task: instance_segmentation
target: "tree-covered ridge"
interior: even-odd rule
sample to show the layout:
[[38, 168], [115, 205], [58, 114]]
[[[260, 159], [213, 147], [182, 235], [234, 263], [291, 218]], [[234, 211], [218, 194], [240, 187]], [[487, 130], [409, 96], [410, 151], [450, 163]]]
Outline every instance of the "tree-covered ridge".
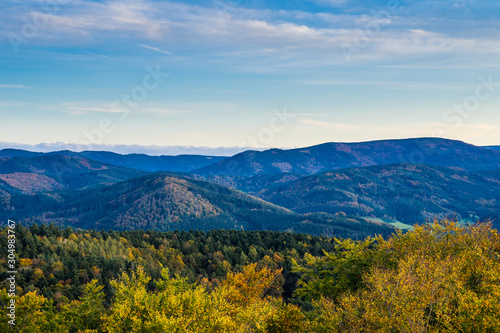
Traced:
[[[27, 287], [18, 290], [17, 307], [17, 324], [12, 331], [25, 332], [323, 332], [497, 332], [500, 328], [500, 235], [486, 223], [465, 227], [446, 221], [424, 226], [415, 226], [414, 230], [406, 233], [398, 232], [388, 239], [378, 237], [357, 241], [321, 238], [286, 233], [226, 231], [161, 233], [157, 232], [83, 232], [44, 226], [18, 229], [21, 239], [39, 250], [46, 249], [42, 256], [48, 261], [43, 264], [35, 257], [19, 259], [22, 274], [34, 275], [39, 279], [52, 279], [65, 270], [65, 264], [58, 260], [64, 252], [78, 253], [90, 263], [97, 262], [91, 253], [117, 257], [131, 263], [124, 270], [108, 267], [111, 272], [109, 283], [103, 283], [104, 271], [92, 266], [93, 273], [79, 281], [78, 292], [71, 300], [57, 283], [53, 293]], [[222, 260], [222, 272], [212, 277], [186, 275], [186, 267], [193, 267], [188, 258], [199, 256], [209, 260], [219, 260], [225, 255], [221, 250], [203, 256], [208, 244], [230, 249], [237, 242], [239, 249], [249, 248], [235, 257], [237, 264], [231, 265], [229, 255]], [[160, 253], [166, 253], [178, 246], [180, 250], [173, 257], [161, 259]], [[292, 299], [285, 294], [290, 282], [298, 286]], [[8, 298], [4, 288], [0, 293], [0, 301], [5, 309]], [[5, 319], [0, 323], [2, 332], [10, 329]], [[34, 265], [44, 265], [44, 268], [30, 268]], [[105, 253], [115, 247], [111, 255]]]
[[272, 174], [288, 173], [304, 175], [310, 175], [331, 170], [358, 167], [415, 162], [438, 166], [461, 168], [465, 170], [483, 170], [500, 168], [500, 152], [490, 149], [471, 145], [460, 141], [436, 138], [416, 138], [412, 139], [389, 140], [349, 143], [326, 143], [309, 147], [290, 149], [271, 149], [263, 151], [246, 151], [191, 172], [205, 176], [221, 175], [240, 176], [246, 177], [261, 174], [273, 175]]
[[58, 210], [66, 203], [74, 200], [88, 191], [92, 191], [115, 183], [144, 175], [143, 171], [126, 168], [78, 157], [48, 154], [39, 156], [32, 156], [0, 157], [0, 216], [1, 220], [16, 219], [41, 214], [45, 212]]
[[[470, 222], [489, 219], [498, 227], [500, 204], [500, 156], [497, 151], [452, 140], [422, 138], [403, 140], [388, 140], [349, 144], [331, 143], [298, 149], [242, 153], [228, 159], [245, 158], [234, 166], [257, 168], [259, 172], [231, 174], [227, 172], [174, 174], [170, 173], [151, 173], [123, 167], [129, 162], [143, 164], [150, 160], [168, 164], [167, 158], [155, 156], [131, 155], [124, 156], [107, 152], [95, 152], [77, 153], [69, 151], [41, 153], [11, 150], [0, 150], [0, 220], [13, 219], [27, 225], [34, 223], [45, 223], [89, 229], [208, 230], [212, 229], [277, 230], [309, 233], [346, 238], [361, 239], [374, 234], [390, 234], [393, 230], [383, 221], [404, 227], [398, 221], [409, 224], [439, 218], [455, 218]], [[211, 157], [181, 156], [188, 164], [200, 159], [210, 164]], [[402, 163], [410, 156], [421, 156], [421, 164]], [[263, 158], [262, 162], [245, 159], [254, 153]], [[116, 165], [89, 159], [93, 155]], [[287, 169], [286, 164], [295, 165], [297, 170]], [[257, 166], [271, 164], [270, 170]], [[312, 175], [307, 174], [328, 169], [328, 171]]]
[[5, 157], [37, 157], [66, 156], [76, 158], [82, 158], [123, 167], [150, 172], [162, 171], [181, 172], [188, 172], [195, 169], [200, 168], [226, 158], [222, 156], [186, 155], [169, 156], [169, 155], [154, 156], [143, 154], [122, 154], [106, 151], [88, 151], [76, 152], [68, 150], [48, 152], [49, 153], [33, 152], [16, 149], [2, 149], [0, 152], [0, 158]]
[[301, 178], [278, 187], [274, 186], [268, 190], [262, 190], [257, 194], [265, 200], [301, 213], [307, 213], [320, 211], [330, 213], [343, 212], [350, 215], [387, 217], [404, 222], [411, 223], [415, 221], [423, 222], [427, 220], [431, 221], [435, 218], [454, 218], [475, 220], [498, 219], [500, 209], [500, 170], [471, 171], [418, 164], [394, 164], [379, 166], [334, 170]]
[[[23, 183], [16, 183], [15, 178], [25, 178], [32, 174], [33, 179], [27, 179], [24, 183], [30, 183], [29, 186], [33, 188], [37, 188], [37, 192], [43, 192], [52, 191], [52, 188], [44, 188], [42, 185], [48, 181], [58, 185], [53, 189], [70, 189], [74, 190], [95, 187], [112, 184], [120, 181], [143, 175], [143, 171], [123, 167], [75, 156], [59, 155], [46, 154], [46, 155], [27, 157], [28, 156], [5, 157], [0, 157], [0, 174], [4, 182], [23, 192], [25, 187]], [[40, 184], [37, 184], [37, 179]]]
[[394, 231], [389, 225], [368, 223], [356, 218], [349, 218], [344, 215], [312, 214], [301, 215], [239, 191], [209, 182], [185, 178], [177, 175], [162, 173], [157, 173], [131, 179], [98, 189], [75, 192], [54, 192], [52, 201], [42, 196], [12, 196], [10, 202], [25, 208], [12, 210], [5, 209], [1, 217], [15, 219], [23, 224], [42, 223], [54, 223], [58, 225], [89, 229], [138, 230], [136, 229], [167, 231], [172, 230], [202, 230], [219, 229], [258, 230], [286, 230], [358, 239], [375, 234], [388, 235]]

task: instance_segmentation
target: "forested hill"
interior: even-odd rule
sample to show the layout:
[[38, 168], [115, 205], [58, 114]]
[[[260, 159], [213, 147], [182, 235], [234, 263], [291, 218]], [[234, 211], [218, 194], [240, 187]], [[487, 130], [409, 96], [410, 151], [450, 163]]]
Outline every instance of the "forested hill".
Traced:
[[40, 192], [50, 192], [55, 190], [68, 189], [81, 189], [107, 185], [120, 181], [140, 176], [146, 174], [143, 171], [127, 168], [79, 157], [75, 157], [60, 155], [42, 155], [44, 156], [19, 157], [0, 157], [0, 184], [13, 188], [22, 193], [33, 194]]
[[[50, 205], [43, 201], [40, 208], [34, 200], [32, 210], [18, 210], [5, 211], [1, 216], [16, 218], [24, 224], [39, 223], [53, 223], [87, 229], [122, 230], [150, 229], [155, 230], [200, 230], [219, 229], [258, 230], [285, 230], [359, 239], [369, 235], [380, 234], [387, 235], [393, 232], [392, 227], [384, 224], [367, 223], [359, 219], [347, 217], [343, 214], [332, 215], [328, 214], [299, 214], [238, 191], [212, 183], [184, 178], [172, 174], [158, 173], [125, 181], [99, 189], [67, 194], [63, 202], [54, 202]], [[11, 198], [11, 202], [16, 198], [16, 204], [24, 205], [19, 196]], [[50, 206], [50, 210], [43, 209]]]
[[500, 169], [500, 152], [485, 148], [475, 146], [459, 141], [435, 138], [416, 138], [418, 139], [389, 140], [354, 143], [327, 143], [315, 146], [288, 150], [278, 149], [272, 149], [264, 151], [247, 151], [192, 172], [205, 176], [216, 175], [251, 176], [258, 174], [268, 174], [291, 173], [305, 175], [309, 175], [329, 170], [356, 167], [402, 163], [408, 162], [449, 167], [457, 167], [467, 170]]
[[[87, 152], [77, 153], [69, 151], [38, 153], [8, 149], [0, 151], [0, 220], [15, 219], [27, 224], [53, 222], [58, 225], [98, 229], [206, 230], [223, 228], [243, 230], [283, 230], [357, 239], [378, 233], [388, 235], [393, 229], [381, 221], [412, 223], [446, 217], [469, 221], [492, 219], [496, 227], [499, 219], [500, 185], [500, 151], [446, 139], [420, 138], [401, 140], [389, 140], [355, 143], [328, 143], [316, 146], [289, 150], [248, 151], [229, 158], [204, 156], [178, 156], [174, 159], [136, 154], [124, 155], [106, 152]], [[122, 166], [129, 165], [152, 171], [165, 162], [172, 168], [179, 161], [179, 169], [187, 170], [203, 164], [196, 172], [170, 173], [152, 173]], [[82, 155], [119, 164], [112, 164], [88, 158]], [[417, 164], [401, 163], [408, 160], [421, 162]]]
[[37, 157], [60, 156], [65, 156], [89, 159], [118, 166], [151, 172], [161, 171], [180, 172], [188, 172], [197, 169], [224, 159], [226, 157], [217, 156], [189, 155], [167, 156], [169, 155], [154, 156], [143, 154], [120, 154], [112, 152], [102, 151], [91, 151], [75, 152], [67, 150], [45, 153], [31, 152], [23, 150], [13, 149], [4, 149], [0, 151], [0, 157]]
[[412, 224], [416, 222], [446, 217], [471, 220], [497, 218], [500, 210], [500, 169], [474, 172], [457, 169], [415, 164], [397, 164], [385, 166], [374, 166], [330, 171], [298, 179], [278, 187], [273, 187], [267, 191], [260, 191], [259, 196], [266, 200], [301, 213], [322, 211], [331, 213], [344, 212], [348, 214], [364, 216], [384, 216]]

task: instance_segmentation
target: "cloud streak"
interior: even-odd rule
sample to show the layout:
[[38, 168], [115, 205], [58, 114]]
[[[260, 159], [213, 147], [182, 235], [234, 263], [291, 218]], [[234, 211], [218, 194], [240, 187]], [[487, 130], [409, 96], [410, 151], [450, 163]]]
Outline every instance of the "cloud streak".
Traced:
[[11, 89], [23, 89], [32, 88], [30, 87], [25, 85], [17, 84], [0, 84], [0, 88]]
[[142, 44], [139, 44], [140, 47], [141, 45], [141, 47], [156, 51], [167, 55], [172, 55], [172, 53], [164, 50], [162, 50], [158, 48]]

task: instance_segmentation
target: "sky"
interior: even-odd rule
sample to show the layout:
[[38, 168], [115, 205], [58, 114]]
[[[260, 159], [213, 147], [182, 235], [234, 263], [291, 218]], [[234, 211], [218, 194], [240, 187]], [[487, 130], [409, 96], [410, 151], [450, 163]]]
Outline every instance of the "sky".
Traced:
[[165, 1], [153, 0], [113, 1], [99, 0], [4, 0], [0, 4], [0, 148], [11, 147], [44, 150], [72, 149], [77, 150], [98, 149], [159, 154], [198, 153], [226, 155], [249, 148], [282, 148], [303, 147], [326, 142], [353, 142], [414, 137], [441, 137], [460, 140], [479, 145], [500, 145], [500, 3], [495, 0], [418, 1], [414, 0], [304, 0], [300, 1], [246, 0]]

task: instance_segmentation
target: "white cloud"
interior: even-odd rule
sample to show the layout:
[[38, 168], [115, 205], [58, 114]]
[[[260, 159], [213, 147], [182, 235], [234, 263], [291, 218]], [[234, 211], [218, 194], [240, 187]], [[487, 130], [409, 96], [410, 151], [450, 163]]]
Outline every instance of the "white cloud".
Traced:
[[[238, 56], [266, 62], [261, 68], [269, 67], [282, 70], [290, 66], [318, 66], [346, 64], [339, 45], [355, 46], [366, 25], [376, 19], [367, 13], [357, 15], [349, 14], [307, 13], [298, 11], [251, 10], [237, 5], [225, 15], [220, 15], [216, 8], [207, 8], [179, 3], [138, 0], [132, 1], [76, 2], [67, 8], [61, 5], [61, 12], [49, 16], [48, 23], [35, 39], [48, 45], [87, 44], [118, 43], [135, 43], [145, 48], [169, 55], [179, 47], [199, 58], [201, 53], [205, 62], [209, 55], [230, 61], [227, 54], [238, 52]], [[421, 18], [395, 16], [389, 20], [379, 20], [380, 32], [363, 39], [368, 42], [353, 58], [361, 63], [397, 58], [405, 59], [425, 56], [429, 57], [444, 56], [456, 58], [481, 55], [492, 57], [486, 61], [493, 63], [500, 52], [500, 40], [497, 34], [486, 34], [472, 31], [446, 31], [445, 27], [450, 18], [443, 18], [443, 22], [431, 26]], [[348, 2], [343, 0], [312, 0], [332, 5], [342, 5]], [[151, 46], [153, 40], [155, 45], [168, 44], [168, 48]]]
[[300, 85], [325, 86], [384, 86], [391, 89], [395, 89], [416, 90], [421, 89], [426, 90], [430, 89], [449, 90], [455, 90], [462, 91], [468, 88], [468, 86], [464, 84], [443, 83], [437, 82], [430, 83], [424, 82], [425, 83], [397, 81], [370, 81], [366, 80], [362, 81], [350, 80], [321, 79], [317, 79], [313, 80], [301, 80], [296, 83]]
[[146, 45], [142, 44], [139, 44], [139, 46], [159, 52], [167, 55], [171, 55], [173, 53], [163, 50], [161, 50], [161, 49]]
[[71, 106], [73, 107], [68, 107], [68, 109], [70, 113], [81, 114], [85, 114], [89, 112], [93, 112], [112, 113], [122, 113], [123, 111], [117, 108], [109, 108], [89, 107], [79, 107]]
[[188, 112], [192, 112], [191, 110], [179, 109], [159, 108], [149, 107], [151, 108], [141, 108], [140, 107], [139, 112], [144, 113], [151, 113], [161, 115], [171, 115], [187, 113]]
[[21, 107], [26, 105], [26, 103], [17, 101], [0, 101], [0, 107]]
[[[47, 14], [42, 11], [38, 12], [38, 14], [47, 16], [47, 24], [43, 27], [45, 36], [55, 42], [69, 40], [74, 43], [75, 36], [85, 42], [89, 42], [101, 39], [107, 37], [100, 34], [106, 33], [111, 34], [112, 37], [121, 39], [133, 37], [136, 38], [140, 37], [144, 38], [157, 39], [164, 35], [164, 31], [168, 30], [168, 23], [162, 20], [156, 20], [151, 17], [151, 13], [155, 12], [154, 4], [141, 0], [131, 1], [79, 2], [74, 5], [66, 7], [60, 5], [60, 12], [53, 14]], [[33, 15], [37, 12], [33, 10]], [[38, 36], [38, 38], [43, 38], [43, 36]]]
[[[142, 102], [136, 109], [130, 111], [135, 114], [154, 114], [163, 116], [167, 116], [198, 111], [202, 112], [216, 108], [230, 108], [233, 104], [223, 103], [185, 103], [171, 104], [175, 107], [164, 107], [155, 103]], [[125, 110], [121, 107], [116, 107], [110, 104], [95, 102], [68, 102], [55, 105], [38, 106], [37, 108], [62, 112], [78, 115], [86, 115], [92, 113], [111, 113], [122, 114]], [[0, 106], [2, 105], [0, 101]]]
[[15, 89], [24, 89], [29, 88], [31, 87], [23, 85], [17, 84], [0, 84], [0, 88]]
[[354, 125], [350, 125], [343, 123], [333, 123], [322, 121], [315, 120], [307, 118], [300, 118], [300, 121], [302, 124], [309, 125], [326, 128], [337, 130], [355, 130], [359, 129], [359, 126]]

